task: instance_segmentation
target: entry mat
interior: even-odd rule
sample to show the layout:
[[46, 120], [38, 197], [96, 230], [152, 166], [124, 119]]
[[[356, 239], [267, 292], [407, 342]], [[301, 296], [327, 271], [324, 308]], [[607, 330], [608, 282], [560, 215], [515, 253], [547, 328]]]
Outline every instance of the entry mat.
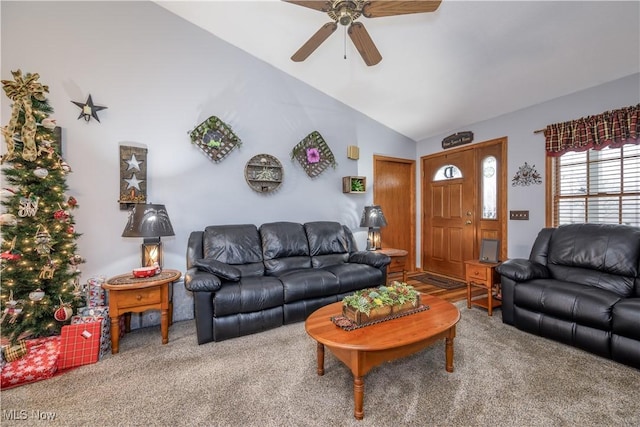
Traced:
[[445, 289], [456, 289], [466, 287], [466, 282], [440, 276], [433, 275], [428, 273], [424, 273], [414, 276], [409, 277], [411, 280], [415, 280], [438, 287]]

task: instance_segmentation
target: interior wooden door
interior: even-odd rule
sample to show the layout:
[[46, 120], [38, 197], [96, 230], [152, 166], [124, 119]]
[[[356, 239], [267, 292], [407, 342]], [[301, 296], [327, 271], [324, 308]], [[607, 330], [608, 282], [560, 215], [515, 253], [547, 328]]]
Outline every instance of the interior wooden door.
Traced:
[[388, 225], [381, 229], [381, 242], [383, 248], [390, 248], [403, 249], [408, 251], [405, 268], [408, 271], [414, 271], [416, 255], [415, 196], [415, 187], [416, 177], [414, 160], [380, 156], [374, 156], [374, 169], [373, 196], [374, 204], [380, 205], [387, 221]]
[[474, 178], [476, 174], [476, 168], [473, 151], [467, 150], [423, 159], [424, 184], [426, 188], [423, 194], [423, 225], [422, 242], [423, 254], [422, 265], [424, 270], [451, 277], [464, 278], [464, 261], [473, 259], [474, 253], [476, 196], [474, 190]]
[[[507, 179], [505, 163], [507, 158], [507, 138], [503, 137], [442, 153], [422, 157], [422, 270], [455, 278], [464, 279], [464, 260], [479, 259], [482, 239], [499, 239], [499, 259], [504, 260], [507, 254]], [[493, 185], [493, 191], [486, 190]]]

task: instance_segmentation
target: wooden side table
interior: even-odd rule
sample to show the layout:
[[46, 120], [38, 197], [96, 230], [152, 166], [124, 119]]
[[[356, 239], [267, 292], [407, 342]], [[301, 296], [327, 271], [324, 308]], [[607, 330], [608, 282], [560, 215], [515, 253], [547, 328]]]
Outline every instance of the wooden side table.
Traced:
[[405, 282], [407, 281], [406, 263], [406, 258], [408, 251], [401, 249], [387, 248], [384, 248], [374, 251], [385, 254], [391, 257], [391, 262], [387, 268], [388, 273], [402, 273], [402, 281]]
[[[152, 309], [159, 309], [161, 313], [161, 324], [162, 344], [168, 344], [168, 329], [170, 321], [169, 311], [173, 309], [169, 297], [169, 284], [179, 279], [182, 274], [176, 270], [165, 269], [158, 275], [147, 278], [136, 278], [130, 273], [117, 276], [111, 278], [101, 286], [109, 292], [109, 315], [111, 323], [111, 338], [112, 354], [119, 353], [119, 324], [118, 320], [120, 315], [133, 312], [140, 313]], [[127, 322], [127, 330], [130, 323]]]
[[[488, 315], [492, 317], [493, 308], [501, 306], [501, 300], [494, 297], [494, 292], [499, 295], [499, 276], [494, 269], [501, 263], [493, 263], [481, 262], [478, 260], [465, 261], [465, 265], [467, 288], [467, 307], [470, 308], [473, 304], [484, 308], [488, 310]], [[481, 288], [487, 293], [473, 299], [471, 293], [472, 287]]]

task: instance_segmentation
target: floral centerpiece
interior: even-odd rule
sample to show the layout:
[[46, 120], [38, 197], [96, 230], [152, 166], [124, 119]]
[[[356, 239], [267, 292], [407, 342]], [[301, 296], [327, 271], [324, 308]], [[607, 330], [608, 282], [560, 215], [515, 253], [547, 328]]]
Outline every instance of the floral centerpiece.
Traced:
[[365, 323], [380, 319], [404, 312], [412, 310], [420, 306], [420, 294], [411, 286], [403, 282], [394, 281], [391, 285], [383, 285], [376, 288], [372, 288], [356, 291], [354, 294], [346, 296], [343, 300], [343, 315], [358, 324]]

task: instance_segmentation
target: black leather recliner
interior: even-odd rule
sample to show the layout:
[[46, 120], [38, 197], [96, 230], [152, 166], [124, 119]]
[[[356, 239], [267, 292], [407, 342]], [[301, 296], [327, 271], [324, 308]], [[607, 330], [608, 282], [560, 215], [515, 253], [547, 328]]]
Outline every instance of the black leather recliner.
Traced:
[[356, 290], [386, 284], [389, 259], [388, 255], [367, 251], [358, 251], [350, 229], [336, 222], [319, 221], [302, 224], [290, 222], [278, 222], [263, 224], [258, 228], [252, 224], [207, 226], [204, 231], [193, 231], [189, 237], [186, 260], [185, 287], [194, 294], [195, 316], [198, 344], [222, 340], [258, 332], [306, 319], [316, 309], [339, 300]]
[[502, 295], [502, 314], [503, 322], [534, 334], [559, 341], [640, 369], [640, 228], [623, 225], [599, 224], [573, 224], [541, 229], [533, 246], [529, 259], [509, 259], [495, 269], [501, 275]]

